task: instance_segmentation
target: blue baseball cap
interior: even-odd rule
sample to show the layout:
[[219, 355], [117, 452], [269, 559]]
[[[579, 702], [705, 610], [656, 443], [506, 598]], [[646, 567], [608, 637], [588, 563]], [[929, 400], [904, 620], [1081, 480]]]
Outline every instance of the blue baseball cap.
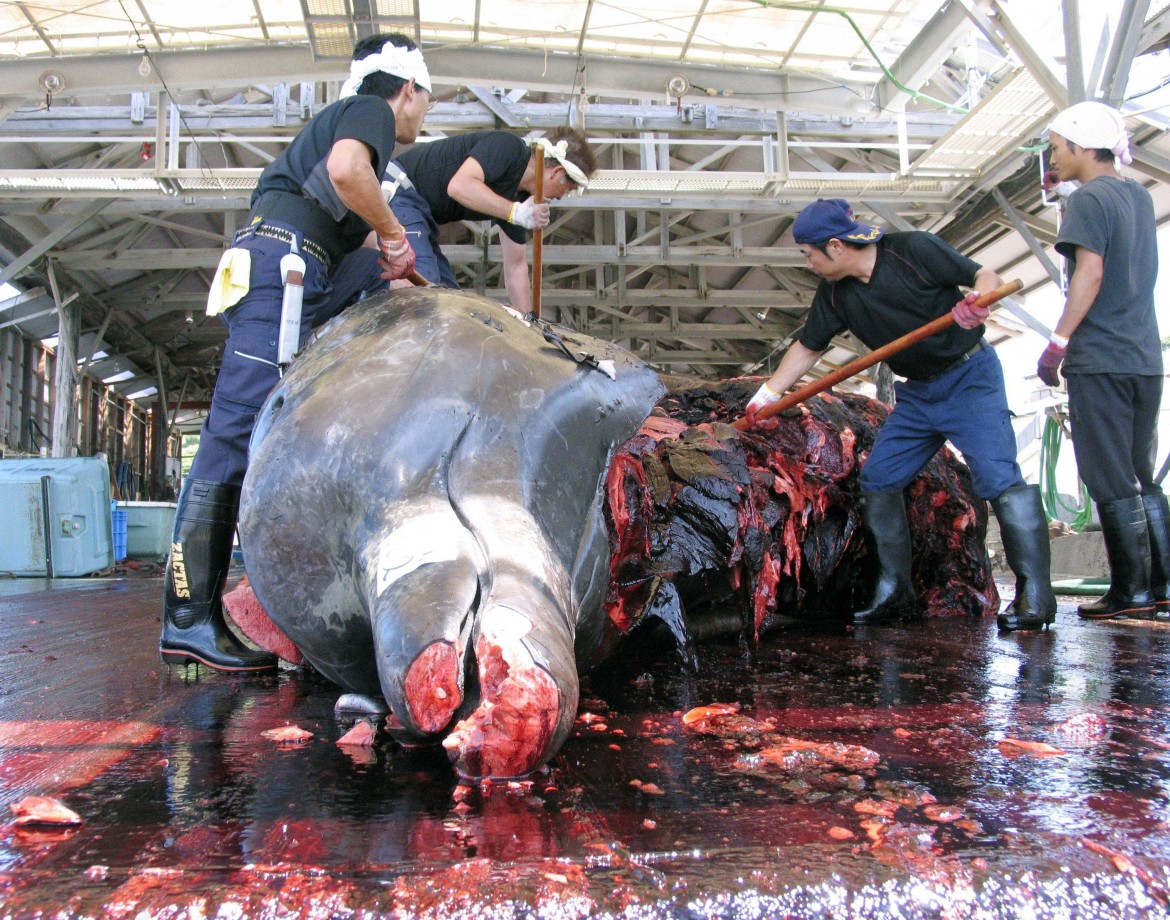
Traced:
[[793, 237], [798, 244], [813, 243], [822, 243], [834, 238], [860, 244], [874, 243], [882, 237], [884, 232], [881, 228], [862, 224], [854, 219], [852, 209], [844, 199], [819, 199], [804, 208], [798, 215], [792, 227]]

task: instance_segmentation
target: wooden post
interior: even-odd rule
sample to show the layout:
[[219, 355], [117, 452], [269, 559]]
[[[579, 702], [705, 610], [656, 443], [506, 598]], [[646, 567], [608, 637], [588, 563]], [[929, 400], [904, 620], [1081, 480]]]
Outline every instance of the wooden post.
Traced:
[[[533, 244], [532, 287], [532, 313], [536, 318], [540, 318], [541, 309], [543, 229], [539, 228], [534, 231]], [[542, 203], [544, 199], [543, 193], [544, 171], [544, 149], [538, 144], [534, 145], [535, 191], [534, 198], [536, 203]]]
[[77, 392], [77, 361], [79, 306], [74, 303], [78, 296], [75, 292], [62, 302], [60, 296], [51, 259], [48, 264], [48, 273], [58, 319], [58, 342], [55, 353], [53, 393], [51, 424], [51, 456], [63, 458], [75, 456], [77, 452], [77, 421], [78, 415]]

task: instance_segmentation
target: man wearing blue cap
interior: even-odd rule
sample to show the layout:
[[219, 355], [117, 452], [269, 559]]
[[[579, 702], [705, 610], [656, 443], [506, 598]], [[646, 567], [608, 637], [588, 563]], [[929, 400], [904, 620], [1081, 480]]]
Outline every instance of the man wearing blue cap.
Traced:
[[1015, 599], [997, 620], [1003, 630], [1037, 630], [1055, 621], [1056, 602], [1051, 587], [1048, 530], [1038, 487], [1025, 484], [1015, 457], [1015, 442], [999, 359], [982, 337], [988, 309], [975, 304], [980, 294], [1002, 284], [999, 274], [970, 260], [933, 234], [918, 231], [891, 233], [858, 222], [845, 200], [817, 200], [802, 210], [793, 225], [793, 235], [809, 269], [821, 278], [804, 328], [775, 371], [747, 405], [749, 424], [761, 407], [775, 401], [813, 367], [835, 336], [847, 330], [871, 349], [877, 349], [951, 311], [956, 323], [888, 358], [891, 371], [905, 379], [896, 385], [897, 403], [882, 426], [860, 473], [862, 523], [875, 551], [880, 571], [870, 605], [854, 613], [855, 620], [878, 621], [911, 616], [917, 607], [911, 584], [911, 543], [902, 491], [948, 439], [968, 463], [977, 496], [991, 502], [1000, 524], [1007, 560], [1017, 577]]

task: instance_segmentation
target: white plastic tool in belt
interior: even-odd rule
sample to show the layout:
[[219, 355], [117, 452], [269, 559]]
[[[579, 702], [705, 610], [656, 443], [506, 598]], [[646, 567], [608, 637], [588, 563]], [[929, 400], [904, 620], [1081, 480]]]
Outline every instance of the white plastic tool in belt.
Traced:
[[281, 258], [281, 275], [284, 288], [278, 341], [277, 362], [282, 369], [291, 362], [298, 349], [302, 314], [304, 277], [306, 266], [304, 259], [294, 251]]

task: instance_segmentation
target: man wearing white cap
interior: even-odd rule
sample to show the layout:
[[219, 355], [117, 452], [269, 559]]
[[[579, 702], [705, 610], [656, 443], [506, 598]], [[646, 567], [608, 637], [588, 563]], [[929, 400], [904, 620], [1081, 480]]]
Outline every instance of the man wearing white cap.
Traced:
[[197, 663], [223, 671], [252, 672], [276, 669], [276, 656], [244, 646], [225, 625], [220, 598], [230, 559], [249, 442], [258, 409], [279, 379], [278, 355], [284, 287], [281, 262], [294, 253], [303, 265], [301, 340], [329, 312], [333, 289], [329, 275], [339, 258], [361, 246], [373, 230], [389, 275], [402, 278], [411, 272], [415, 258], [402, 226], [388, 206], [381, 189], [381, 177], [397, 143], [411, 143], [417, 136], [430, 101], [430, 80], [420, 51], [406, 35], [370, 36], [356, 46], [340, 99], [315, 115], [280, 156], [264, 169], [253, 195], [251, 217], [222, 258], [209, 294], [208, 314], [220, 315], [229, 332], [210, 408], [201, 433], [199, 447], [179, 499], [165, 582], [160, 653], [165, 663]]
[[1163, 364], [1153, 294], [1157, 271], [1156, 225], [1151, 196], [1138, 182], [1122, 178], [1117, 165], [1132, 162], [1124, 120], [1118, 110], [1089, 100], [1059, 112], [1049, 128], [1049, 164], [1057, 182], [1081, 182], [1069, 198], [1055, 247], [1072, 267], [1064, 309], [1038, 365], [1038, 375], [1050, 386], [1058, 386], [1061, 367], [1067, 383], [1074, 448], [1079, 473], [1097, 506], [1111, 574], [1109, 591], [1098, 601], [1079, 606], [1079, 616], [1088, 619], [1108, 619], [1120, 616], [1151, 618], [1170, 608], [1170, 508], [1154, 477], [1157, 424], [1163, 381]]
[[[383, 187], [394, 213], [407, 229], [417, 256], [416, 271], [431, 282], [458, 289], [455, 273], [440, 247], [439, 226], [463, 220], [492, 220], [500, 228], [504, 283], [511, 306], [522, 314], [531, 311], [531, 291], [526, 251], [527, 231], [545, 227], [550, 221], [550, 205], [534, 201], [536, 155], [544, 156], [543, 198], [555, 201], [574, 191], [585, 189], [596, 168], [596, 158], [583, 132], [562, 127], [541, 138], [532, 148], [513, 133], [497, 130], [480, 131], [415, 145], [395, 158], [387, 170]], [[338, 287], [372, 293], [385, 287], [386, 275], [374, 264], [370, 253], [355, 253], [345, 261], [333, 279]]]

